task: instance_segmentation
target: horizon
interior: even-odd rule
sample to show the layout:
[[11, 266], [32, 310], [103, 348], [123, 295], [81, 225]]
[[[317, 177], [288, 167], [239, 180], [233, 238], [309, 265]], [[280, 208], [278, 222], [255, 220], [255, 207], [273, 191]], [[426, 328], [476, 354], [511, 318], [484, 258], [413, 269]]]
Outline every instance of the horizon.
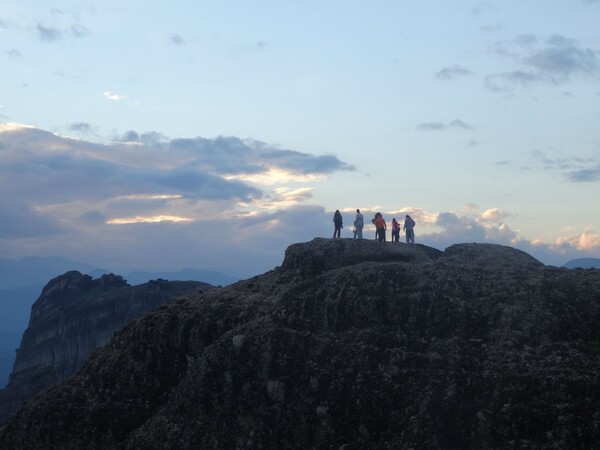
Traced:
[[600, 258], [600, 210], [595, 207], [600, 174], [600, 40], [597, 35], [598, 0], [575, 0], [571, 2], [465, 1], [417, 5], [387, 0], [371, 6], [358, 2], [189, 2], [172, 6], [158, 2], [72, 2], [57, 0], [42, 6], [8, 0], [0, 15], [4, 89], [0, 99], [0, 258], [62, 257], [120, 271], [212, 270], [246, 279], [279, 265], [289, 244], [333, 235], [332, 213], [338, 208], [344, 216], [343, 237], [349, 238], [356, 208], [365, 215], [365, 239], [374, 235], [369, 219], [380, 210], [388, 223], [409, 213], [416, 221], [416, 242], [441, 250], [461, 242], [498, 243], [523, 250], [545, 264], [560, 266], [576, 258]]

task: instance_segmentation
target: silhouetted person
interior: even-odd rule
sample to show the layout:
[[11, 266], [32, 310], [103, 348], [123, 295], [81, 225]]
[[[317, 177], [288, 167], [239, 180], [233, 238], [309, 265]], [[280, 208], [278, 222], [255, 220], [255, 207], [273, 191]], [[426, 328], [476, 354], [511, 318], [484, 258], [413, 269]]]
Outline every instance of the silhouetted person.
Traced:
[[385, 236], [387, 225], [381, 213], [377, 213], [376, 216], [374, 224], [375, 224], [376, 230], [376, 235], [379, 242], [385, 242], [386, 240], [386, 236]]
[[334, 214], [333, 220], [334, 224], [334, 231], [333, 238], [340, 238], [341, 236], [341, 230], [343, 227], [343, 221], [342, 216], [339, 210], [336, 210]]
[[363, 216], [359, 209], [356, 210], [356, 215], [354, 223], [354, 229], [355, 227], [354, 236], [356, 238], [361, 239], [363, 238], [362, 234], [362, 230], [364, 225], [364, 221]]
[[392, 242], [399, 243], [400, 226], [398, 222], [397, 222], [395, 218], [393, 218], [392, 223]]
[[408, 215], [407, 216], [406, 214], [403, 228], [404, 228], [406, 236], [406, 244], [410, 243], [414, 244], [415, 242], [414, 231], [414, 227], [416, 224], [414, 220]]

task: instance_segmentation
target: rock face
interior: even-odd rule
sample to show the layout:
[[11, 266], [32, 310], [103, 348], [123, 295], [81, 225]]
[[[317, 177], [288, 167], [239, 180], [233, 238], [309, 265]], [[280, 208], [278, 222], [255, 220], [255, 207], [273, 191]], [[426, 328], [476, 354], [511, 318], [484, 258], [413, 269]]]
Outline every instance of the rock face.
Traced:
[[172, 302], [127, 325], [108, 345], [98, 350], [74, 377], [27, 403], [0, 433], [0, 448], [163, 448], [336, 449], [346, 444], [362, 449], [443, 448], [479, 449], [534, 448], [596, 448], [600, 438], [600, 270], [575, 271], [546, 266], [521, 251], [496, 245], [458, 244], [441, 252], [427, 247], [369, 241], [319, 239], [289, 247], [281, 268], [221, 289]]
[[195, 282], [173, 282], [159, 280], [133, 287], [128, 285], [122, 277], [109, 274], [95, 280], [76, 271], [71, 271], [50, 281], [32, 307], [30, 321], [21, 341], [8, 385], [0, 393], [0, 425], [5, 424], [10, 417], [27, 398], [61, 382], [76, 372], [95, 349], [108, 343], [116, 331], [120, 330], [127, 322], [154, 308], [185, 294], [189, 294], [199, 289], [208, 290], [213, 287], [205, 283]]

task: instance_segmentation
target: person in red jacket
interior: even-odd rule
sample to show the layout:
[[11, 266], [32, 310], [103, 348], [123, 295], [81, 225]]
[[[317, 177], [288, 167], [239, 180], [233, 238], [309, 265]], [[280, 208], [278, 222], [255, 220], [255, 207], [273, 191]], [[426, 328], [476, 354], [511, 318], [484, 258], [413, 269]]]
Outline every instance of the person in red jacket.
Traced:
[[396, 219], [394, 218], [393, 217], [392, 224], [392, 242], [399, 243], [400, 226]]
[[375, 217], [375, 222], [374, 222], [376, 229], [376, 234], [378, 238], [379, 242], [386, 242], [386, 231], [387, 225], [381, 213], [377, 213]]

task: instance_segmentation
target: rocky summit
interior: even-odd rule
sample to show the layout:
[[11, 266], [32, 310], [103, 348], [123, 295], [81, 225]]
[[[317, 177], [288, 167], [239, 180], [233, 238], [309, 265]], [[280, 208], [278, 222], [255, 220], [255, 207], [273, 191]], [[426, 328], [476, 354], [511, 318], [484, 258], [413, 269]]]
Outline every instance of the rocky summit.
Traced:
[[215, 287], [210, 284], [192, 281], [186, 282], [174, 282], [163, 280], [156, 280], [136, 286], [130, 286], [120, 275], [108, 274], [96, 279], [76, 271], [70, 271], [51, 280], [44, 288], [40, 296], [32, 306], [30, 320], [17, 353], [8, 385], [0, 393], [0, 426], [5, 424], [14, 412], [30, 397], [41, 392], [73, 375], [85, 362], [95, 349], [108, 343], [116, 331], [120, 330], [128, 321], [139, 317], [144, 313], [177, 297], [201, 290], [206, 291]]
[[428, 449], [597, 448], [600, 437], [600, 270], [552, 268], [513, 248], [486, 244], [457, 244], [442, 252], [425, 246], [344, 239], [318, 239], [289, 247], [280, 268], [218, 290], [195, 294], [162, 306], [130, 323], [92, 357], [74, 377], [29, 401], [0, 432], [0, 448], [74, 448], [338, 449]]

